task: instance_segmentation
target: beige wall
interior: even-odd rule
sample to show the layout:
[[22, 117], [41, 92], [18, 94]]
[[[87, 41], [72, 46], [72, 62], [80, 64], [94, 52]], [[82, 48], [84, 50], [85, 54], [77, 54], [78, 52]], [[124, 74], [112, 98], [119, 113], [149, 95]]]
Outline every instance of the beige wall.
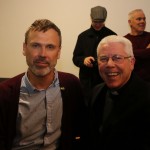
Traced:
[[0, 77], [11, 77], [16, 75], [22, 72], [26, 71], [27, 68], [24, 56], [22, 54], [22, 44], [24, 40], [24, 34], [26, 30], [35, 19], [47, 18], [51, 20], [58, 25], [62, 32], [63, 40], [62, 48], [61, 57], [58, 62], [57, 69], [61, 71], [64, 71], [72, 73], [78, 76], [78, 68], [73, 65], [72, 59], [72, 55], [73, 51], [77, 38], [78, 34], [83, 31], [90, 27], [90, 8], [94, 6], [99, 5], [106, 7], [108, 14], [106, 26], [110, 28], [120, 35], [124, 35], [129, 32], [129, 29], [127, 21], [127, 13], [133, 9], [142, 8], [146, 14], [147, 20], [147, 26], [146, 30], [150, 32], [150, 13], [149, 8], [150, 4], [150, 0], [88, 0], [0, 0]]

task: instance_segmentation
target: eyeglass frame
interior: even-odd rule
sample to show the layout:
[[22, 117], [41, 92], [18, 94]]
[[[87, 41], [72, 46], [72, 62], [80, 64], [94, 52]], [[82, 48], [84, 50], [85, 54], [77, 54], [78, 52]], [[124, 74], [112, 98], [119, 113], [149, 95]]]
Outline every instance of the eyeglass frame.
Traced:
[[[102, 63], [104, 64], [108, 63], [108, 62], [111, 57], [112, 61], [116, 64], [120, 64], [123, 63], [125, 59], [131, 58], [133, 56], [124, 56], [116, 54], [112, 55], [114, 56], [109, 56], [103, 55], [98, 57], [97, 60], [98, 60]], [[102, 57], [106, 59], [102, 61], [101, 59]]]

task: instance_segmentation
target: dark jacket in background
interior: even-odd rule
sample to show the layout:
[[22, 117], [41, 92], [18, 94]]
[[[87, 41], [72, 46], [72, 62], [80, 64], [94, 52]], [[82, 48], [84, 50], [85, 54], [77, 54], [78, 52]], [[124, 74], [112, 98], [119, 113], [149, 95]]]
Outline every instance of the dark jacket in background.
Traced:
[[81, 33], [78, 37], [77, 41], [73, 54], [73, 62], [76, 66], [80, 68], [79, 73], [79, 77], [83, 87], [85, 94], [87, 99], [88, 98], [92, 88], [96, 85], [102, 82], [103, 82], [102, 78], [100, 77], [98, 69], [97, 62], [94, 63], [94, 67], [92, 68], [90, 68], [84, 65], [84, 59], [89, 56], [93, 56], [96, 60], [97, 58], [97, 47], [100, 41], [105, 37], [109, 35], [116, 35], [116, 33], [104, 26], [100, 31], [96, 31], [92, 26], [89, 29]]

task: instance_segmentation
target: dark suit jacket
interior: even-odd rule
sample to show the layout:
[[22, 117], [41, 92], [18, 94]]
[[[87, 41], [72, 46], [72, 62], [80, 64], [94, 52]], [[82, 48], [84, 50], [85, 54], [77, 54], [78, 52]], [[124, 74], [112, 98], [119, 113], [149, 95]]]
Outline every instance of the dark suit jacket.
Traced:
[[[84, 140], [85, 128], [86, 121], [85, 118], [86, 118], [85, 113], [86, 113], [85, 108], [83, 102], [84, 102], [81, 87], [78, 78], [71, 74], [67, 73], [59, 72], [58, 75], [60, 83], [61, 90], [63, 103], [63, 107], [62, 126], [62, 134], [60, 140], [60, 146], [59, 150], [71, 150], [84, 149], [81, 146]], [[11, 150], [12, 146], [12, 143], [16, 133], [16, 119], [18, 110], [18, 106], [20, 90], [20, 86], [22, 77], [25, 74], [21, 74], [0, 84], [0, 150]], [[80, 136], [80, 139], [75, 138]]]
[[120, 150], [150, 150], [150, 86], [137, 77], [134, 73], [131, 78], [128, 82], [123, 88], [118, 91], [119, 95], [116, 96], [112, 95], [113, 104], [113, 108], [110, 114], [104, 122], [103, 117], [106, 93], [108, 89], [105, 84], [101, 84], [94, 88], [93, 98], [91, 102], [90, 117], [90, 126], [91, 136], [92, 150], [107, 150], [111, 149]]

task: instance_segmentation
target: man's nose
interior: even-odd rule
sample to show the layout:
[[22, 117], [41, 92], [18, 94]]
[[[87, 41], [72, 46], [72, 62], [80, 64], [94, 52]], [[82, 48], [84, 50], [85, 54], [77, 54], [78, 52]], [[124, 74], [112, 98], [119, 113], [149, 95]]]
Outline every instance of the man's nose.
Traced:
[[45, 56], [46, 54], [46, 48], [44, 47], [42, 47], [40, 53], [41, 56]]
[[114, 65], [115, 63], [111, 57], [110, 56], [107, 62], [107, 65]]

